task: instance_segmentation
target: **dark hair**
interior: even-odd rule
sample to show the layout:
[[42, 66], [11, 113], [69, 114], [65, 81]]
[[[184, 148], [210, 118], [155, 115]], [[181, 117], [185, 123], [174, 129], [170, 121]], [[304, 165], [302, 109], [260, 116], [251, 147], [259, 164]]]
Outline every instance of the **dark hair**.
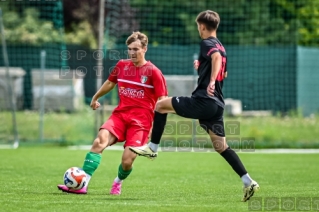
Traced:
[[128, 45], [138, 40], [140, 40], [142, 46], [144, 47], [148, 45], [148, 38], [145, 34], [138, 31], [137, 32], [133, 32], [127, 39], [126, 41], [126, 45]]
[[198, 14], [197, 19], [196, 17], [196, 22], [200, 24], [204, 24], [206, 26], [207, 30], [211, 31], [213, 30], [217, 30], [218, 27], [220, 22], [220, 18], [218, 13], [210, 10], [206, 10]]

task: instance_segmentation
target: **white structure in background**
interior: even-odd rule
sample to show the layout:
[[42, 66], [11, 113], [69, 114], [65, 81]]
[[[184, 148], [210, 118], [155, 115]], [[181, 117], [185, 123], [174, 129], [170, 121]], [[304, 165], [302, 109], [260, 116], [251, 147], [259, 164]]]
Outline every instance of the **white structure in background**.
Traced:
[[225, 100], [224, 98], [225, 106], [224, 111], [226, 115], [235, 116], [242, 115], [242, 102], [239, 100], [232, 99], [230, 98], [226, 98]]
[[192, 75], [165, 75], [165, 80], [166, 78], [168, 92], [169, 96], [190, 96], [193, 91], [194, 90], [197, 83], [197, 75], [196, 78]]
[[[191, 96], [191, 94], [195, 88], [197, 84], [197, 80], [198, 76], [196, 75], [165, 75], [165, 77], [167, 84], [169, 95], [170, 96]], [[242, 103], [240, 100], [230, 99], [225, 99], [225, 114], [228, 115], [234, 116], [241, 115], [242, 113]]]
[[[23, 108], [23, 78], [26, 73], [22, 68], [18, 67], [9, 67], [10, 78], [12, 87], [12, 91], [14, 96], [14, 100], [16, 105], [16, 109], [19, 110]], [[0, 110], [9, 110], [10, 108], [10, 102], [8, 98], [8, 93], [9, 95], [8, 89], [8, 85], [6, 79], [6, 71], [5, 67], [0, 67]]]
[[[82, 103], [84, 94], [83, 83], [83, 79], [78, 79], [74, 78], [70, 79], [61, 79], [59, 76], [59, 70], [55, 69], [45, 69], [44, 74], [44, 92], [43, 92], [45, 100], [44, 105], [44, 110], [55, 111], [63, 111], [72, 112], [80, 108]], [[41, 82], [41, 69], [33, 69], [31, 73], [32, 73], [32, 81], [33, 103], [33, 109], [39, 110], [40, 106], [42, 83]]]

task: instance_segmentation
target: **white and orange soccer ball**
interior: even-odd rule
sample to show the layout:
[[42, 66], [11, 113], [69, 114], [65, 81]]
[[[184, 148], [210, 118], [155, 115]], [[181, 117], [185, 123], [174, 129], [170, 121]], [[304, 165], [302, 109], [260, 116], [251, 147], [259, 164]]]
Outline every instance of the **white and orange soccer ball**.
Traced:
[[83, 188], [87, 183], [87, 179], [86, 174], [81, 168], [77, 167], [71, 167], [65, 172], [64, 177], [64, 183], [68, 188], [76, 190]]

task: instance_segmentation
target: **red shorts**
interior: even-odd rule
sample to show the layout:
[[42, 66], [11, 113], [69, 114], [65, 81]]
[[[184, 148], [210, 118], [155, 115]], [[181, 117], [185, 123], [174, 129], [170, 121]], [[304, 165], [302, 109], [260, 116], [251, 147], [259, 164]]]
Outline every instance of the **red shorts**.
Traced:
[[145, 145], [148, 141], [148, 139], [152, 125], [153, 119], [153, 115], [148, 111], [143, 110], [139, 110], [133, 109], [135, 110], [123, 111], [114, 111], [107, 121], [99, 129], [105, 129], [112, 133], [117, 138], [117, 142], [125, 142], [124, 147], [129, 146], [141, 146]]

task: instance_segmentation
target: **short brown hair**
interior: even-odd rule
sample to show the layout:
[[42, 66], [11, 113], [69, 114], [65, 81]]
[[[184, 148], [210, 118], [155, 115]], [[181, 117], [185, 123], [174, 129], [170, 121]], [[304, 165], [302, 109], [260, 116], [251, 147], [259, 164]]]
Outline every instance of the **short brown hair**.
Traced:
[[142, 46], [144, 47], [148, 45], [148, 38], [145, 34], [138, 31], [137, 32], [133, 32], [127, 39], [126, 41], [126, 45], [128, 45], [138, 40], [140, 40]]
[[207, 30], [211, 31], [213, 30], [217, 30], [218, 27], [220, 22], [220, 18], [218, 13], [210, 10], [206, 10], [198, 14], [197, 19], [196, 17], [196, 22], [200, 24], [204, 24], [206, 26]]

